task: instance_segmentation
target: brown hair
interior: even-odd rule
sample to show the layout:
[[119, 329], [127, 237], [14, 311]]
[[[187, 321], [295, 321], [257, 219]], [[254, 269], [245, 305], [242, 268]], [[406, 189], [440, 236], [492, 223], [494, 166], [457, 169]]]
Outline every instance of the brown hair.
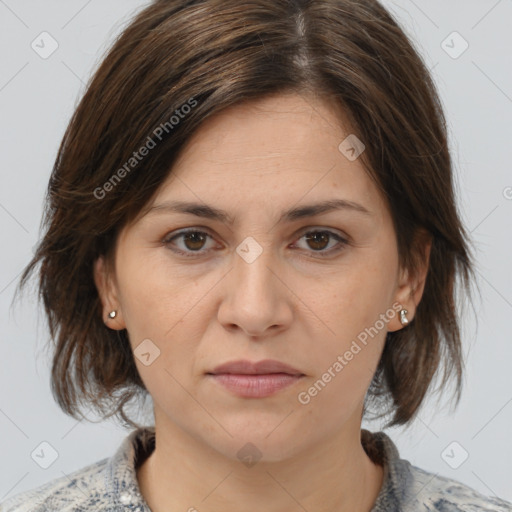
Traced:
[[[130, 399], [149, 395], [137, 371], [126, 330], [113, 332], [103, 323], [101, 302], [93, 279], [93, 262], [103, 254], [111, 265], [118, 232], [141, 213], [170, 172], [179, 152], [205, 119], [234, 104], [284, 92], [319, 94], [343, 108], [354, 132], [367, 146], [360, 158], [389, 205], [397, 236], [400, 264], [414, 272], [421, 258], [418, 230], [424, 229], [433, 237], [425, 289], [413, 322], [399, 331], [387, 333], [384, 350], [366, 400], [386, 401], [393, 416], [389, 425], [408, 424], [417, 412], [441, 366], [445, 367], [441, 387], [455, 375], [458, 404], [462, 386], [463, 356], [457, 315], [456, 284], [459, 277], [469, 293], [473, 266], [466, 233], [460, 221], [455, 202], [452, 169], [443, 110], [429, 71], [396, 21], [377, 0], [157, 0], [140, 12], [113, 44], [97, 71], [92, 77], [63, 137], [49, 182], [43, 222], [46, 231], [20, 280], [18, 293], [39, 263], [39, 289], [54, 346], [51, 379], [52, 392], [62, 410], [76, 419], [81, 403], [92, 405], [105, 418], [114, 415], [129, 425], [136, 426], [123, 409]], [[149, 148], [144, 157], [137, 151], [143, 147]]]

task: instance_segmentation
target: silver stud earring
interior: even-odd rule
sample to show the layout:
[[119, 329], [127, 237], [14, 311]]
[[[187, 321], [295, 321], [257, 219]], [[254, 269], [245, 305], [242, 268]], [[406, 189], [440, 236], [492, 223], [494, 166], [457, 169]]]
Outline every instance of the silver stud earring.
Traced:
[[406, 309], [402, 309], [401, 311], [400, 309], [400, 321], [402, 325], [406, 325], [410, 322], [409, 321], [406, 316], [408, 312]]
[[108, 315], [110, 319], [112, 319], [116, 318], [117, 314], [117, 311], [115, 310], [113, 311], [111, 311]]

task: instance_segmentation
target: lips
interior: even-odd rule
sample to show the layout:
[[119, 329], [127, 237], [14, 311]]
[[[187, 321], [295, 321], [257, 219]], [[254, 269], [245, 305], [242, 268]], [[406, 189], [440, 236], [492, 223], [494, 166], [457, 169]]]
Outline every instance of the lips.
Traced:
[[209, 374], [217, 375], [222, 374], [253, 375], [286, 374], [296, 376], [304, 375], [301, 371], [291, 366], [276, 360], [267, 359], [256, 362], [252, 362], [247, 360], [238, 360], [225, 363], [214, 368]]
[[218, 366], [211, 372], [207, 372], [207, 378], [220, 385], [226, 390], [232, 394], [242, 398], [260, 399], [272, 396], [288, 387], [295, 385], [304, 378], [304, 374], [297, 369], [280, 361], [267, 359], [262, 361], [254, 362], [246, 360], [240, 360], [228, 362]]

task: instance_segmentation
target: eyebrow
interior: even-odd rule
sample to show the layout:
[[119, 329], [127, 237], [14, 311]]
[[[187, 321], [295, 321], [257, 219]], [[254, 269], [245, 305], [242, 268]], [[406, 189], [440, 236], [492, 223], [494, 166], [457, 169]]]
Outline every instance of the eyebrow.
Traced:
[[[281, 215], [278, 222], [289, 222], [337, 210], [343, 210], [357, 212], [369, 216], [375, 215], [362, 205], [353, 201], [342, 199], [332, 199], [316, 203], [297, 207], [286, 210]], [[234, 218], [226, 212], [212, 206], [200, 203], [179, 201], [166, 201], [159, 204], [154, 205], [147, 211], [146, 215], [164, 213], [183, 213], [213, 220], [217, 220], [230, 225], [234, 224]]]

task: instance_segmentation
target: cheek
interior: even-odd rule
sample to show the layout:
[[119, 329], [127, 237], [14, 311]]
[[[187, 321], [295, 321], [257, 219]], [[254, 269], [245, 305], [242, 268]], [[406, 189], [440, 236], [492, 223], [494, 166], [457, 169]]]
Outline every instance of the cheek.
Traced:
[[139, 251], [127, 248], [124, 254], [131, 254], [129, 258], [120, 258], [118, 265], [118, 273], [120, 285], [120, 296], [128, 332], [147, 337], [152, 336], [159, 338], [175, 324], [181, 320], [199, 299], [201, 289], [199, 283], [187, 278], [185, 274], [174, 271], [165, 260], [165, 254], [162, 249], [154, 248], [148, 251]]
[[[129, 261], [120, 262], [118, 270], [122, 307], [131, 346], [135, 353], [137, 366], [143, 380], [148, 379], [158, 386], [159, 379], [163, 379], [163, 384], [169, 385], [169, 376], [164, 369], [171, 371], [179, 380], [180, 375], [188, 375], [190, 365], [194, 359], [194, 352], [205, 331], [207, 323], [211, 321], [212, 313], [205, 310], [208, 306], [207, 293], [219, 278], [214, 276], [206, 276], [202, 279], [197, 279], [183, 272], [178, 272], [163, 261], [154, 260], [149, 263], [150, 258], [139, 258], [133, 258]], [[138, 351], [142, 349], [144, 340], [150, 340], [156, 348], [146, 341], [150, 350], [154, 350], [159, 356], [151, 366], [144, 366], [137, 358]], [[156, 376], [154, 372], [160, 368], [164, 374]]]
[[382, 352], [387, 332], [387, 323], [380, 317], [388, 311], [385, 300], [376, 300], [375, 295], [360, 293], [339, 307], [331, 307], [330, 324], [334, 332], [323, 336], [317, 343], [318, 350], [308, 350], [308, 358], [315, 373], [309, 377], [299, 391], [302, 395], [296, 396], [300, 406], [322, 411], [335, 422], [344, 422], [363, 400], [374, 374]]
[[[341, 399], [349, 388], [357, 394], [362, 393], [370, 383], [384, 345], [389, 321], [397, 312], [391, 308], [394, 289], [394, 268], [395, 262], [392, 252], [385, 254], [381, 252], [373, 256], [369, 251], [365, 257], [357, 258], [349, 265], [341, 269], [329, 282], [328, 289], [317, 289], [313, 309], [323, 321], [321, 329], [322, 335], [317, 337], [320, 350], [310, 351], [314, 367], [318, 372], [317, 379], [329, 370], [337, 376], [333, 379], [328, 373], [324, 379], [330, 379], [328, 386], [331, 390], [338, 389]], [[340, 355], [343, 361], [337, 360]]]
[[371, 259], [362, 257], [352, 265], [344, 267], [329, 281], [327, 289], [325, 285], [317, 290], [314, 298], [315, 310], [331, 329], [334, 338], [346, 340], [356, 336], [364, 329], [373, 325], [386, 310], [390, 307], [394, 292], [394, 268], [392, 262], [386, 263], [385, 258], [378, 263]]

